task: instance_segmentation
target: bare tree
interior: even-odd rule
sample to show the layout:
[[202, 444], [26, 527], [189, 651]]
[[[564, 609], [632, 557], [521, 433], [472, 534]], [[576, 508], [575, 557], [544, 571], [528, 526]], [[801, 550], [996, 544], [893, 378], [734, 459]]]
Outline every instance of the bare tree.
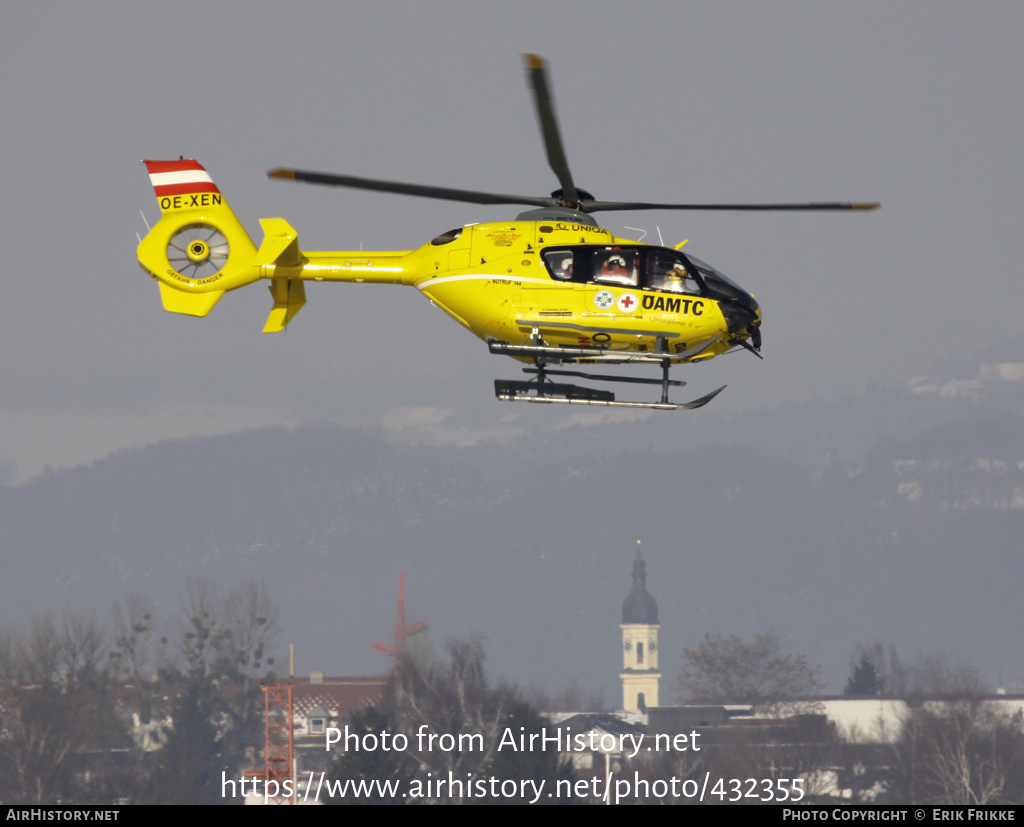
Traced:
[[905, 803], [934, 803], [975, 805], [1019, 802], [1024, 794], [1024, 737], [1021, 711], [1011, 716], [978, 697], [926, 701], [908, 711], [895, 746], [895, 768], [886, 793], [888, 799]]
[[[0, 629], [0, 801], [44, 804], [127, 799], [144, 802], [217, 800], [215, 781], [223, 767], [239, 768], [247, 748], [259, 742], [262, 731], [260, 678], [267, 677], [278, 632], [276, 612], [265, 587], [248, 583], [221, 596], [210, 581], [191, 581], [188, 588], [178, 635], [162, 638], [149, 602], [134, 594], [115, 606], [112, 634], [91, 615], [71, 613], [35, 617], [24, 630]], [[152, 721], [164, 748], [153, 751], [134, 742], [129, 719], [137, 712], [141, 725]], [[164, 725], [169, 706], [173, 724]], [[127, 700], [127, 712], [117, 702]]]
[[150, 678], [155, 672], [155, 644], [156, 628], [155, 611], [148, 599], [138, 594], [132, 593], [127, 596], [123, 602], [114, 602], [112, 613], [114, 620], [114, 637], [111, 654], [117, 673], [131, 681], [145, 678], [148, 671]]
[[[419, 749], [419, 738], [415, 740], [416, 749], [411, 750], [421, 768], [436, 775], [451, 772], [462, 778], [491, 761], [498, 742], [499, 727], [515, 700], [513, 693], [503, 688], [492, 689], [488, 686], [483, 666], [483, 646], [477, 641], [453, 641], [448, 644], [447, 659], [425, 664], [407, 656], [397, 662], [390, 692], [396, 722], [403, 731], [413, 734], [425, 733], [427, 749]], [[447, 750], [438, 748], [440, 737], [446, 735], [472, 748]]]
[[249, 581], [230, 591], [224, 603], [225, 642], [231, 670], [235, 678], [248, 686], [259, 681], [275, 663], [273, 648], [278, 643], [279, 629], [279, 620], [277, 608], [271, 599], [265, 584]]
[[[410, 796], [387, 800], [391, 803], [462, 803], [469, 791], [466, 787], [436, 786], [436, 779], [457, 779], [459, 783], [490, 774], [506, 779], [570, 777], [570, 769], [555, 752], [540, 753], [497, 750], [504, 729], [509, 726], [516, 735], [538, 733], [547, 721], [520, 698], [519, 693], [508, 686], [490, 686], [485, 676], [483, 648], [478, 641], [449, 642], [446, 658], [428, 659], [405, 654], [398, 659], [381, 708], [357, 716], [352, 723], [357, 731], [378, 734], [382, 730], [407, 736], [409, 749], [385, 755], [382, 751], [350, 752], [337, 761], [332, 774], [337, 779], [401, 779]], [[427, 779], [435, 779], [433, 788], [426, 784]]]
[[797, 701], [819, 693], [823, 688], [819, 667], [810, 667], [805, 656], [793, 654], [786, 650], [777, 634], [769, 633], [755, 636], [749, 643], [735, 636], [727, 637], [707, 635], [697, 649], [684, 649], [683, 666], [676, 683], [677, 694], [681, 701], [692, 703], [747, 703], [773, 714], [788, 714], [811, 711], [810, 704]]
[[85, 755], [108, 756], [110, 747], [128, 747], [127, 729], [115, 712], [106, 665], [106, 644], [103, 630], [92, 616], [65, 612], [59, 620], [52, 614], [33, 619], [26, 633], [5, 633], [0, 641], [0, 683], [4, 697], [0, 745], [0, 795], [4, 800], [31, 803], [57, 803], [92, 796], [106, 782], [102, 758], [95, 759], [88, 774], [80, 765]]
[[138, 718], [138, 725], [148, 727], [152, 721], [159, 683], [156, 671], [155, 638], [157, 633], [156, 629], [155, 612], [148, 600], [138, 594], [129, 594], [123, 603], [117, 602], [113, 605], [114, 627], [114, 638], [109, 655], [114, 673], [125, 684], [125, 689], [133, 700], [134, 713]]
[[210, 680], [225, 679], [246, 685], [259, 681], [274, 664], [273, 647], [277, 645], [279, 634], [278, 612], [265, 586], [251, 581], [234, 588], [222, 597], [215, 583], [202, 577], [187, 581], [185, 598], [182, 602], [182, 613], [174, 641], [163, 640], [172, 646], [166, 657], [165, 668], [177, 674]]
[[1024, 732], [1021, 711], [1009, 715], [1000, 705], [986, 699], [987, 688], [973, 667], [940, 651], [919, 655], [909, 661], [900, 659], [894, 647], [878, 643], [858, 648], [862, 658], [870, 659], [890, 696], [904, 699], [907, 709], [899, 724], [899, 731], [892, 734], [892, 756], [885, 778], [883, 800], [902, 803], [989, 804], [1017, 802], [1024, 796]]
[[212, 580], [189, 580], [175, 639], [167, 642], [163, 671], [166, 687], [173, 696], [172, 723], [165, 733], [166, 743], [157, 762], [156, 776], [147, 800], [153, 803], [212, 800], [211, 778], [223, 768], [240, 769], [247, 749], [259, 743], [262, 731], [262, 697], [259, 684], [275, 661], [271, 654], [278, 635], [277, 612], [264, 585], [249, 583], [229, 591], [223, 598]]

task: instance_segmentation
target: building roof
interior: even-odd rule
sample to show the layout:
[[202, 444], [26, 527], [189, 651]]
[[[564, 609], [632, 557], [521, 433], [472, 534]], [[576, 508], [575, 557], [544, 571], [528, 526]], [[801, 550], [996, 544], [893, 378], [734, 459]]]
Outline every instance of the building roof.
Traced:
[[324, 707], [339, 719], [381, 700], [388, 681], [387, 676], [363, 677], [325, 677], [315, 683], [308, 677], [297, 677], [292, 680], [292, 693], [293, 711], [296, 716], [307, 716], [317, 707]]
[[633, 565], [633, 587], [623, 604], [623, 624], [639, 624], [654, 625], [658, 623], [657, 605], [653, 597], [646, 589], [645, 582], [646, 578], [645, 563], [639, 551]]
[[[574, 735], [593, 733], [602, 734], [637, 736], [644, 736], [644, 727], [625, 721], [620, 715], [609, 713], [578, 713], [558, 720], [557, 726]], [[565, 740], [569, 740], [568, 734]]]

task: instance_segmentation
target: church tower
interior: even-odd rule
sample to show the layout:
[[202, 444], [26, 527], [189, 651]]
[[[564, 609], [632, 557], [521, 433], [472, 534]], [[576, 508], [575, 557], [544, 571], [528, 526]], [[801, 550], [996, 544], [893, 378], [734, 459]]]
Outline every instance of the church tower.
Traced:
[[645, 564], [639, 550], [633, 565], [633, 587], [623, 604], [622, 624], [623, 670], [620, 674], [623, 684], [623, 708], [627, 711], [646, 713], [647, 708], [659, 706], [659, 683], [661, 674], [658, 668], [658, 631], [659, 627], [656, 602], [646, 589]]

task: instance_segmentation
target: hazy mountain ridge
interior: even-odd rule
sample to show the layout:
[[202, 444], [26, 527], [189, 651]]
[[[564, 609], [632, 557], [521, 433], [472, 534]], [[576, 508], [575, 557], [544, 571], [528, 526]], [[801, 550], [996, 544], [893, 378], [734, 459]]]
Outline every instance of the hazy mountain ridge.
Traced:
[[[51, 473], [18, 488], [0, 490], [0, 531], [11, 573], [2, 587], [0, 621], [11, 622], [64, 604], [104, 608], [130, 590], [143, 591], [171, 610], [188, 575], [232, 582], [252, 577], [266, 581], [280, 603], [291, 640], [300, 640], [300, 665], [353, 673], [386, 668], [367, 644], [390, 634], [397, 570], [405, 568], [410, 613], [432, 625], [435, 637], [484, 633], [495, 669], [528, 682], [559, 688], [574, 678], [616, 699], [618, 610], [629, 587], [630, 560], [640, 536], [662, 614], [662, 671], [674, 676], [676, 653], [706, 633], [753, 633], [773, 628], [826, 667], [833, 684], [841, 684], [854, 644], [881, 638], [907, 648], [944, 648], [973, 657], [991, 674], [1020, 658], [997, 631], [1016, 623], [1024, 510], [1017, 504], [1024, 470], [1024, 417], [1007, 412], [1007, 398], [966, 401], [884, 390], [858, 400], [761, 413], [758, 429], [786, 436], [799, 423], [808, 440], [823, 441], [861, 410], [913, 432], [910, 438], [884, 437], [856, 460], [834, 453], [814, 464], [777, 455], [779, 443], [766, 436], [763, 445], [710, 443], [700, 447], [634, 448], [637, 423], [602, 426], [586, 435], [618, 450], [579, 452], [573, 439], [456, 449], [390, 445], [381, 435], [326, 426], [266, 430], [156, 445], [118, 454], [85, 468]], [[978, 607], [969, 619], [948, 611], [949, 594]]]

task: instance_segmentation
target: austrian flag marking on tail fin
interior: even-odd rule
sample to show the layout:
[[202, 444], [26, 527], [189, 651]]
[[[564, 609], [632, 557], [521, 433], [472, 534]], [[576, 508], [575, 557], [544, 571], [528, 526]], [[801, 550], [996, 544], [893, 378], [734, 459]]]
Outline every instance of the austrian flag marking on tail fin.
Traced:
[[144, 160], [160, 207], [162, 212], [190, 209], [200, 209], [219, 206], [224, 201], [221, 193], [206, 170], [195, 160], [180, 159], [176, 161], [158, 161]]
[[207, 192], [212, 193], [220, 192], [205, 169], [197, 161], [181, 159], [177, 161], [156, 161], [144, 160], [157, 197]]

